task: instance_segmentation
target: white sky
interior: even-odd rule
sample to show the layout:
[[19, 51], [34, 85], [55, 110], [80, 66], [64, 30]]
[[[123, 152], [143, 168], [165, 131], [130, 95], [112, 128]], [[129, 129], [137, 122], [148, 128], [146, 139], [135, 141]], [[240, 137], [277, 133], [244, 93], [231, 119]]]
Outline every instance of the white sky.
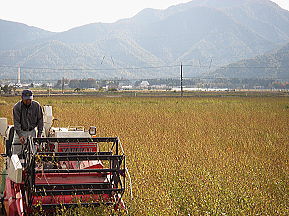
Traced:
[[[170, 6], [191, 1], [192, 0], [0, 0], [0, 19], [18, 22], [48, 30], [58, 32], [67, 30], [74, 27], [97, 22], [114, 22], [120, 19], [132, 17], [144, 8], [164, 9]], [[289, 10], [289, 0], [272, 0], [285, 9]]]

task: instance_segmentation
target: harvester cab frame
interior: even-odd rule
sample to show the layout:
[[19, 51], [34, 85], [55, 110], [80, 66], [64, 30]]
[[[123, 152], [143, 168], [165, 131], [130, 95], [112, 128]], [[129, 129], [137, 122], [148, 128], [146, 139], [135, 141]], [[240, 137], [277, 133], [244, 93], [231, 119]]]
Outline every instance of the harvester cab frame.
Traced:
[[64, 207], [113, 205], [115, 210], [120, 209], [126, 209], [122, 198], [126, 188], [126, 173], [129, 175], [126, 165], [126, 160], [122, 145], [118, 137], [95, 137], [96, 127], [90, 127], [87, 131], [82, 127], [71, 127], [65, 128], [53, 127], [52, 106], [44, 106], [44, 132], [43, 137], [38, 138], [29, 137], [21, 155], [11, 154], [11, 148], [14, 131], [13, 126], [8, 126], [7, 121], [1, 118], [0, 125], [0, 131], [1, 135], [6, 127], [4, 138], [6, 149], [4, 156], [6, 157], [6, 168], [3, 173], [5, 181], [3, 197], [2, 199], [3, 209], [6, 215], [29, 215], [36, 211], [42, 211], [49, 214], [55, 212], [57, 208]]

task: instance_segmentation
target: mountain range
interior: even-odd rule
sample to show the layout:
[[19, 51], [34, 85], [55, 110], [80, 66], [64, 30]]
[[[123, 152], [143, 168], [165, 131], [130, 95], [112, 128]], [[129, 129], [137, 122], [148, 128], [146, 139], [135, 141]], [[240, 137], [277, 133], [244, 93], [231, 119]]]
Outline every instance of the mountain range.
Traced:
[[[194, 0], [190, 2], [173, 6], [165, 10], [145, 9], [132, 18], [120, 20], [114, 23], [94, 23], [74, 28], [64, 32], [56, 33], [18, 23], [0, 20], [0, 79], [17, 79], [17, 67], [20, 66], [22, 79], [45, 80], [52, 80], [64, 77], [69, 79], [80, 78], [89, 78], [102, 79], [117, 78], [134, 79], [179, 77], [180, 64], [184, 64], [184, 77], [212, 77], [216, 76], [240, 78], [254, 78], [258, 77], [282, 79], [289, 79], [289, 73], [284, 68], [284, 62], [289, 61], [288, 53], [289, 31], [289, 11], [282, 9], [276, 4], [268, 0]], [[253, 66], [237, 70], [234, 64], [249, 65], [244, 59], [250, 62], [254, 61], [261, 65], [260, 70], [252, 70]], [[266, 61], [273, 58], [275, 61]], [[231, 70], [234, 65], [235, 69]]]

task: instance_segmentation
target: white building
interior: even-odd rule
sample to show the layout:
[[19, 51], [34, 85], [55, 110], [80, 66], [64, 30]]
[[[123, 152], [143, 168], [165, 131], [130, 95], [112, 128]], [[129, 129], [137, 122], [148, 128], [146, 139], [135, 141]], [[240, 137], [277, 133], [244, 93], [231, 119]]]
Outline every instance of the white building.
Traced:
[[148, 88], [150, 84], [149, 83], [148, 81], [143, 81], [140, 83], [140, 87], [146, 89]]

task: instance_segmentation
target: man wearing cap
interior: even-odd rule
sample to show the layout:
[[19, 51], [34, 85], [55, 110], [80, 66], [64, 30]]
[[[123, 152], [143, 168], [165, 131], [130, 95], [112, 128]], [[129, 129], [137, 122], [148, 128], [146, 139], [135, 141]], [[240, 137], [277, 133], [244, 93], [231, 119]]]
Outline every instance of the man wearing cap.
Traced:
[[13, 154], [21, 154], [22, 146], [26, 141], [29, 136], [36, 137], [36, 126], [37, 128], [37, 137], [41, 137], [43, 129], [43, 114], [41, 106], [38, 102], [33, 100], [33, 95], [31, 90], [22, 90], [22, 100], [16, 103], [13, 108], [13, 114], [15, 134], [14, 135], [12, 150]]

